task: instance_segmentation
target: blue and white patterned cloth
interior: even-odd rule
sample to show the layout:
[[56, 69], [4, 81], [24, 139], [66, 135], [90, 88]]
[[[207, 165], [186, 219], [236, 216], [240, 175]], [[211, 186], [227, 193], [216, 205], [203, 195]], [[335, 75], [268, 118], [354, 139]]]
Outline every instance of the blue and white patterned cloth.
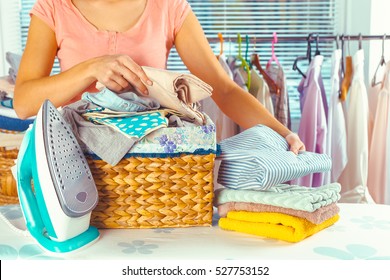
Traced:
[[138, 139], [142, 138], [153, 131], [168, 126], [168, 120], [165, 116], [164, 112], [155, 111], [157, 112], [146, 113], [132, 116], [114, 118], [110, 117], [104, 118], [100, 118], [88, 117], [88, 119], [94, 122], [109, 126], [118, 131], [122, 133], [128, 137], [134, 137]]
[[297, 155], [288, 150], [288, 144], [284, 138], [268, 127], [261, 125], [257, 125], [234, 136], [220, 142], [221, 154], [218, 158], [222, 160], [219, 170], [217, 182], [225, 187], [233, 189], [242, 189], [265, 190], [269, 188], [312, 173], [323, 172], [329, 171], [331, 167], [331, 159], [328, 155], [309, 152], [301, 152]]

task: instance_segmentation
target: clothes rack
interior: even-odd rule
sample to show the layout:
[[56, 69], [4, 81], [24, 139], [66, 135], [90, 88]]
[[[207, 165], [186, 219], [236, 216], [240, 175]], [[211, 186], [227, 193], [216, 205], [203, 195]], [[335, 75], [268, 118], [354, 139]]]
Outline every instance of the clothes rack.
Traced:
[[[390, 34], [388, 37], [386, 34], [380, 35], [350, 35], [346, 34], [332, 35], [327, 35], [323, 36], [319, 34], [317, 38], [317, 33], [313, 33], [311, 37], [312, 42], [318, 40], [319, 42], [330, 41], [336, 41], [337, 39], [346, 41], [350, 41], [354, 40], [356, 41], [360, 40], [364, 41], [371, 40], [390, 40]], [[307, 35], [303, 36], [288, 36], [278, 37], [278, 42], [299, 41], [307, 41], [308, 37]], [[271, 42], [273, 39], [273, 37], [257, 37], [250, 40], [252, 43], [267, 42]], [[220, 42], [220, 38], [209, 37], [208, 39], [209, 43], [215, 43]], [[228, 37], [224, 41], [233, 41], [237, 39], [233, 37], [232, 38]]]

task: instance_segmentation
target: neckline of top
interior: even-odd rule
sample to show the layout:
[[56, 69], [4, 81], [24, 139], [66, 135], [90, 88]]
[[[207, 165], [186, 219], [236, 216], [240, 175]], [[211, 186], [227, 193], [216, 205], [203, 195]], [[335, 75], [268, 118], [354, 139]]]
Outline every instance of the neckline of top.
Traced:
[[74, 4], [72, 0], [67, 0], [68, 4], [70, 7], [77, 15], [83, 22], [85, 22], [89, 29], [90, 29], [95, 32], [111, 33], [115, 33], [124, 34], [132, 32], [132, 31], [137, 29], [138, 26], [142, 24], [147, 16], [150, 5], [149, 0], [146, 0], [146, 4], [141, 16], [140, 17], [135, 24], [125, 31], [124, 31], [102, 30], [97, 28], [97, 27], [88, 20]]

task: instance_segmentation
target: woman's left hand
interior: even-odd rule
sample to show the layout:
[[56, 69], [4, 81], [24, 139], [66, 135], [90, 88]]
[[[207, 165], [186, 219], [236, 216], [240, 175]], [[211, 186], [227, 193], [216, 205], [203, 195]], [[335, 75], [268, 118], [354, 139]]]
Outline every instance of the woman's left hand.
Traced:
[[296, 133], [289, 133], [285, 138], [288, 144], [289, 144], [290, 150], [291, 151], [295, 154], [298, 154], [299, 151], [305, 151], [305, 146], [304, 144]]

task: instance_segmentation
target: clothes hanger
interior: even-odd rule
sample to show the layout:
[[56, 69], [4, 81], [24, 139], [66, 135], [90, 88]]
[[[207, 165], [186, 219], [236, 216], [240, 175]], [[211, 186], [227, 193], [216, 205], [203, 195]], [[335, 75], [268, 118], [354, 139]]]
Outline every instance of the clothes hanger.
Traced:
[[386, 63], [384, 56], [384, 45], [386, 38], [386, 34], [384, 34], [382, 42], [382, 51], [381, 58], [378, 65], [376, 69], [373, 77], [371, 82], [371, 86], [374, 87], [379, 84], [382, 82], [376, 82], [376, 77], [378, 70], [380, 67], [385, 65]]
[[319, 35], [317, 32], [316, 41], [316, 47], [315, 56], [320, 55], [321, 54], [319, 50]]
[[337, 49], [341, 48], [340, 47], [339, 45], [340, 37], [338, 33], [335, 38], [336, 48]]
[[361, 50], [362, 48], [362, 35], [360, 32], [359, 34], [358, 49]]
[[307, 45], [306, 56], [301, 56], [296, 58], [293, 64], [293, 70], [298, 71], [305, 79], [306, 77], [306, 75], [299, 69], [298, 64], [299, 61], [308, 60], [310, 64], [311, 60], [311, 39], [312, 33], [310, 33], [307, 38]]
[[242, 41], [240, 33], [237, 34], [238, 50], [238, 56], [237, 58], [239, 59], [241, 63], [241, 67], [246, 71], [247, 75], [247, 83], [246, 85], [249, 90], [250, 86], [250, 68], [248, 64], [242, 55], [241, 51]]
[[249, 43], [249, 37], [250, 36], [246, 35], [246, 45], [245, 56], [245, 60], [249, 66], [250, 69], [250, 60], [248, 59]]
[[278, 59], [275, 53], [275, 45], [278, 41], [277, 37], [277, 33], [275, 32], [273, 32], [273, 38], [271, 48], [271, 57], [269, 61], [267, 63], [266, 68], [270, 67], [270, 66], [273, 60], [274, 61], [280, 66], [279, 60]]
[[[344, 40], [344, 35], [343, 33], [340, 37], [341, 43], [341, 61], [339, 85], [339, 98], [341, 101], [341, 87], [344, 76], [345, 70], [344, 62], [345, 60]], [[337, 36], [336, 39], [337, 40]], [[337, 41], [336, 42], [337, 45]]]
[[250, 64], [256, 68], [263, 77], [268, 86], [270, 90], [278, 95], [280, 95], [281, 90], [279, 86], [276, 83], [263, 68], [261, 65], [259, 56], [254, 47], [254, 50], [250, 58]]
[[217, 59], [221, 58], [220, 57], [223, 53], [223, 49], [224, 41], [222, 33], [218, 33], [218, 35], [220, 42], [220, 52], [218, 56], [217, 54]]

